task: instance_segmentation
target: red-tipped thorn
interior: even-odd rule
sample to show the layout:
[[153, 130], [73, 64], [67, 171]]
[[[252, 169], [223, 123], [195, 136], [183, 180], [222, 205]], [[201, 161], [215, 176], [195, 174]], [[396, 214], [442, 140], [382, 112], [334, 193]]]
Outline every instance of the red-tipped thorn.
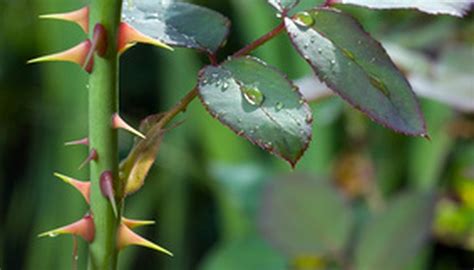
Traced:
[[107, 33], [105, 27], [101, 24], [96, 24], [94, 28], [93, 37], [91, 43], [91, 47], [88, 52], [86, 56], [83, 65], [84, 70], [92, 61], [94, 53], [97, 52], [97, 53], [100, 57], [104, 57], [107, 49]]
[[118, 49], [118, 53], [122, 53], [129, 48], [133, 46], [137, 43], [141, 43], [148, 44], [167, 49], [173, 51], [173, 48], [165, 44], [160, 41], [142, 33], [127, 23], [123, 22], [119, 25]]
[[135, 233], [133, 231], [123, 224], [121, 224], [118, 230], [117, 248], [120, 250], [128, 246], [132, 245], [136, 245], [146, 247], [166, 254], [170, 256], [174, 255], [169, 251], [164, 248], [157, 245], [147, 240]]
[[[89, 52], [91, 48], [91, 43], [88, 39], [72, 48], [65, 51], [32, 59], [26, 62], [29, 64], [43, 62], [61, 61], [70, 62], [78, 64], [82, 67], [86, 63], [86, 59]], [[91, 73], [93, 66], [93, 58], [84, 68], [86, 72]]]
[[130, 219], [123, 217], [122, 218], [122, 223], [126, 226], [131, 229], [144, 226], [151, 225], [155, 224], [155, 221], [151, 220], [138, 220]]
[[59, 235], [66, 234], [76, 235], [80, 236], [89, 243], [93, 241], [95, 233], [94, 223], [91, 215], [86, 215], [80, 220], [71, 224], [52, 230], [39, 234], [38, 237], [44, 237], [48, 236], [51, 237], [55, 237]]
[[59, 173], [55, 172], [53, 175], [68, 184], [72, 186], [77, 190], [79, 191], [86, 201], [88, 204], [90, 201], [90, 182], [82, 181], [75, 179]]
[[118, 216], [117, 206], [116, 205], [115, 194], [113, 186], [113, 173], [110, 171], [106, 171], [101, 174], [100, 179], [100, 187], [102, 195], [105, 197], [109, 200], [112, 207], [113, 212], [116, 217]]
[[129, 125], [116, 113], [112, 116], [112, 127], [116, 129], [123, 129], [143, 139], [146, 139], [145, 135], [144, 135], [140, 132]]
[[98, 155], [96, 149], [92, 149], [89, 154], [87, 158], [82, 162], [78, 169], [81, 169], [86, 165], [92, 161], [97, 161], [98, 159]]
[[77, 24], [82, 28], [85, 33], [88, 33], [89, 29], [89, 8], [90, 7], [86, 6], [82, 8], [81, 9], [65, 13], [61, 13], [51, 14], [40, 15], [39, 18], [44, 19], [52, 19], [68, 21], [73, 22]]
[[89, 145], [89, 141], [88, 137], [87, 137], [77, 140], [66, 142], [63, 144], [66, 146], [83, 145], [87, 146]]

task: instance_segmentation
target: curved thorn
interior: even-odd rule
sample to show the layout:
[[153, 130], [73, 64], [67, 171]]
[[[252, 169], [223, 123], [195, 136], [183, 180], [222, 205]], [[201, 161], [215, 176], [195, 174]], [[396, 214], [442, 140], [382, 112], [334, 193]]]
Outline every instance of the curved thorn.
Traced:
[[116, 218], [118, 215], [118, 213], [115, 198], [115, 193], [113, 187], [113, 175], [111, 171], [106, 171], [101, 174], [100, 179], [100, 189], [103, 196], [107, 198], [110, 202], [113, 211]]
[[96, 149], [91, 149], [91, 150], [87, 158], [82, 162], [78, 168], [79, 170], [83, 168], [86, 165], [92, 161], [96, 161], [98, 159], [98, 155]]
[[86, 201], [88, 203], [90, 203], [90, 182], [82, 181], [75, 179], [59, 173], [55, 172], [53, 175], [68, 184], [72, 186], [77, 190], [79, 191]]
[[141, 43], [148, 44], [167, 49], [173, 51], [173, 48], [160, 41], [142, 33], [127, 23], [121, 22], [119, 27], [118, 48], [118, 53], [123, 53], [127, 49], [137, 43]]
[[155, 224], [155, 221], [151, 220], [138, 220], [130, 219], [123, 217], [122, 218], [122, 223], [126, 226], [131, 229], [143, 226], [151, 225]]
[[95, 234], [95, 230], [93, 221], [92, 216], [86, 215], [80, 220], [65, 226], [58, 228], [39, 234], [38, 237], [55, 237], [59, 235], [66, 234], [77, 235], [81, 237], [88, 242], [92, 242]]
[[116, 113], [112, 116], [112, 127], [116, 129], [123, 129], [143, 139], [146, 139], [145, 135], [144, 135], [140, 132], [129, 125]]
[[87, 146], [89, 145], [89, 141], [88, 137], [87, 137], [80, 139], [67, 142], [64, 143], [65, 146], [83, 145]]
[[82, 8], [81, 9], [69, 12], [63, 13], [46, 14], [42, 15], [39, 16], [40, 19], [53, 19], [73, 22], [79, 25], [85, 33], [88, 33], [89, 29], [89, 8], [90, 7], [86, 6]]
[[174, 255], [169, 251], [164, 248], [157, 245], [149, 241], [135, 233], [133, 231], [123, 224], [121, 224], [118, 231], [117, 248], [120, 250], [128, 246], [132, 245], [136, 245], [146, 247], [166, 254], [170, 256]]
[[[76, 63], [82, 67], [84, 65], [86, 57], [91, 47], [91, 43], [90, 40], [86, 40], [71, 48], [67, 50], [60, 52], [40, 57], [32, 59], [27, 61], [27, 64], [30, 64], [44, 62], [60, 61]], [[90, 61], [84, 69], [89, 73], [92, 71], [93, 61]]]

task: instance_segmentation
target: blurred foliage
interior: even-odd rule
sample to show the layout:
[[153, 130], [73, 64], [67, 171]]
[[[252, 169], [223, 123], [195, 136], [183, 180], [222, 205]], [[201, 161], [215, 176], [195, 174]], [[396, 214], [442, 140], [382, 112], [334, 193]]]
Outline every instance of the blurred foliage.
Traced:
[[[471, 269], [474, 262], [474, 116], [443, 98], [421, 98], [432, 141], [398, 135], [375, 124], [334, 97], [314, 101], [313, 142], [294, 172], [283, 162], [263, 152], [218, 123], [195, 101], [180, 119], [186, 122], [165, 134], [157, 159], [144, 188], [128, 199], [126, 207], [127, 216], [138, 218], [155, 218], [158, 226], [145, 229], [144, 233], [173, 251], [176, 256], [171, 259], [140, 248], [127, 248], [120, 257], [120, 269], [269, 269], [354, 269], [359, 270], [382, 269], [439, 270]], [[79, 8], [86, 1], [32, 0], [0, 0], [0, 201], [0, 269], [70, 269], [72, 261], [72, 242], [70, 238], [38, 239], [37, 233], [78, 219], [84, 210], [81, 197], [52, 176], [55, 170], [85, 180], [86, 171], [76, 171], [87, 150], [78, 147], [64, 148], [62, 142], [82, 137], [87, 130], [87, 76], [76, 66], [61, 63], [26, 66], [26, 60], [39, 54], [69, 47], [84, 38], [80, 30], [64, 23], [38, 20], [36, 15]], [[474, 16], [472, 12], [464, 19], [422, 14], [415, 11], [375, 11], [354, 7], [343, 7], [352, 14], [377, 38], [415, 54], [414, 59], [425, 59], [405, 64], [398, 62], [409, 78], [419, 76], [430, 82], [428, 89], [439, 88], [448, 99], [461, 92], [467, 94], [460, 99], [469, 99], [474, 91], [474, 63], [466, 60], [474, 54]], [[129, 50], [121, 59], [121, 111], [136, 122], [148, 115], [166, 110], [195, 85], [198, 70], [208, 59], [189, 50], [179, 49], [172, 53], [143, 46]], [[233, 25], [228, 45], [218, 55], [220, 60], [278, 24], [272, 9], [264, 0], [194, 0], [231, 18]], [[309, 69], [290, 47], [288, 39], [282, 35], [256, 51], [256, 55], [297, 79], [309, 75]], [[328, 239], [321, 239], [321, 231], [338, 231], [324, 235], [338, 238], [336, 252], [325, 244]], [[120, 138], [122, 159], [134, 143], [128, 135]], [[339, 217], [347, 212], [353, 217], [345, 232], [337, 230], [345, 221]], [[456, 78], [444, 69], [437, 67], [447, 59], [455, 69]], [[79, 269], [84, 269], [87, 252], [82, 244], [79, 253]], [[271, 227], [273, 234], [261, 229], [262, 222]], [[464, 53], [460, 58], [451, 55], [456, 51]]]

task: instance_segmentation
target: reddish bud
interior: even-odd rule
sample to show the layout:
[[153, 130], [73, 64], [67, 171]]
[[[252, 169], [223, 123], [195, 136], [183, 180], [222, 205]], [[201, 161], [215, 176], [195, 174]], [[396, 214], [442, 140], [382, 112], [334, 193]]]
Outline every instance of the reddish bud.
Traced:
[[85, 65], [87, 56], [91, 48], [91, 43], [88, 39], [72, 48], [65, 51], [32, 59], [27, 62], [29, 64], [43, 62], [61, 61], [70, 62], [78, 64], [82, 67], [84, 66], [85, 72], [91, 73], [93, 66], [93, 60], [90, 61]]
[[128, 246], [132, 245], [136, 245], [146, 247], [155, 250], [159, 252], [162, 252], [170, 256], [174, 255], [169, 251], [147, 240], [135, 233], [130, 229], [122, 223], [119, 228], [118, 231], [117, 248], [120, 250]]
[[113, 211], [116, 217], [118, 215], [117, 210], [117, 208], [115, 198], [115, 194], [113, 186], [113, 173], [110, 171], [106, 171], [101, 174], [100, 179], [100, 186], [101, 192], [104, 197], [108, 198], [111, 204]]
[[143, 226], [151, 225], [155, 224], [155, 221], [151, 220], [138, 220], [130, 219], [123, 217], [122, 218], [122, 223], [126, 226], [131, 229]]
[[77, 140], [71, 141], [64, 143], [65, 146], [83, 145], [87, 146], [89, 145], [89, 141], [88, 137], [85, 137], [85, 138]]
[[69, 177], [59, 173], [54, 173], [54, 177], [55, 176], [63, 181], [68, 184], [72, 186], [77, 190], [79, 191], [86, 201], [88, 204], [90, 201], [90, 182], [80, 181], [76, 179]]
[[44, 19], [52, 19], [68, 21], [73, 22], [77, 24], [82, 28], [85, 33], [88, 33], [89, 29], [89, 8], [90, 7], [87, 6], [75, 11], [65, 13], [61, 13], [51, 14], [40, 15], [39, 18]]
[[129, 125], [116, 113], [112, 116], [112, 127], [116, 129], [123, 129], [143, 139], [146, 139], [145, 135], [144, 135], [140, 132]]
[[43, 237], [47, 236], [51, 237], [55, 237], [62, 234], [68, 234], [80, 236], [89, 243], [93, 241], [95, 233], [94, 223], [92, 216], [88, 214], [80, 220], [69, 225], [52, 230], [38, 235], [38, 237]]
[[123, 22], [119, 24], [118, 48], [118, 53], [122, 53], [129, 48], [133, 46], [137, 43], [141, 43], [148, 44], [164, 48], [172, 51], [174, 49], [158, 40], [151, 37], [140, 32], [127, 23]]
[[83, 161], [79, 167], [79, 169], [81, 169], [86, 165], [92, 161], [97, 161], [98, 159], [98, 155], [96, 149], [91, 149], [91, 150], [87, 158]]

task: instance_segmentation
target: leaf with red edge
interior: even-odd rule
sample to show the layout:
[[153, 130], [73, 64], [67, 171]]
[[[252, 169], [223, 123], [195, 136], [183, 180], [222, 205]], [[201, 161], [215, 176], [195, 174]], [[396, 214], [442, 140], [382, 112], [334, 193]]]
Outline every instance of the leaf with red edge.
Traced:
[[202, 51], [209, 53], [213, 53], [221, 47], [226, 39], [229, 31], [230, 21], [218, 12], [199, 6], [188, 3], [162, 0], [136, 0], [132, 1], [124, 1], [122, 13], [123, 21], [129, 24], [142, 33], [153, 38], [169, 45], [196, 49]]
[[294, 85], [282, 74], [260, 60], [250, 57], [233, 58], [218, 66], [208, 66], [201, 70], [198, 87], [200, 99], [212, 115], [239, 135], [244, 137], [253, 143], [270, 152], [286, 160], [294, 166], [307, 148], [311, 139], [312, 131], [311, 127], [312, 115], [308, 105]]
[[323, 81], [334, 91], [353, 106], [367, 114], [371, 119], [384, 126], [404, 134], [426, 136], [425, 122], [415, 95], [406, 79], [393, 63], [381, 45], [369, 35], [355, 19], [335, 9], [320, 8], [298, 13], [291, 18], [285, 18], [286, 29], [294, 46], [312, 67], [319, 78]]

